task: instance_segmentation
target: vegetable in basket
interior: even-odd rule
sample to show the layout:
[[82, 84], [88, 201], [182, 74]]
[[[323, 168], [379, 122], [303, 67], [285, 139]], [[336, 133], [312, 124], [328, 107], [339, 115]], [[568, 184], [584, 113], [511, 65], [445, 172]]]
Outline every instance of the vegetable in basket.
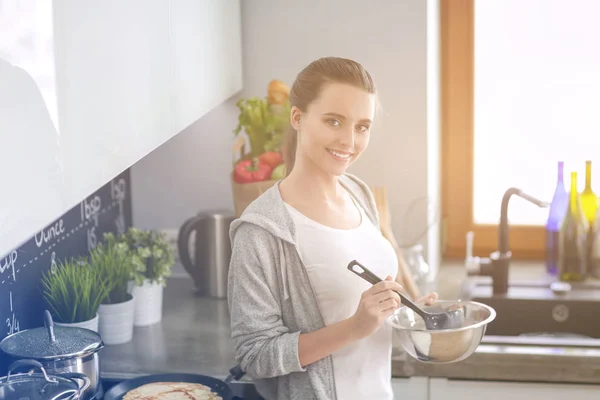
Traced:
[[254, 158], [250, 160], [242, 160], [236, 164], [233, 177], [236, 183], [249, 183], [269, 180], [271, 176], [272, 168], [266, 163], [257, 158]]

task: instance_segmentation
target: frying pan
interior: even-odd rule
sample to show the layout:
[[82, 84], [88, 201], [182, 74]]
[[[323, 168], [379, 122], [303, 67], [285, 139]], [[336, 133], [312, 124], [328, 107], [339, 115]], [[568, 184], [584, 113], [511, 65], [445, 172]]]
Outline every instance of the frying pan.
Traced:
[[121, 400], [126, 393], [136, 388], [146, 384], [158, 382], [174, 382], [197, 383], [207, 386], [224, 400], [242, 400], [238, 397], [234, 396], [232, 389], [228, 384], [232, 379], [240, 379], [245, 373], [237, 366], [230, 370], [230, 376], [224, 381], [208, 376], [196, 374], [178, 373], [153, 374], [125, 380], [114, 386], [105, 393], [103, 400]]

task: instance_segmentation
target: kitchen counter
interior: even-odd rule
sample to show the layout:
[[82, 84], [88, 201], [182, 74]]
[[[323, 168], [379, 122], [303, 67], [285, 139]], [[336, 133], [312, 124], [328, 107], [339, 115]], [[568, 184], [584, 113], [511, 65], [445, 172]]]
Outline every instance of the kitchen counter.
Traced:
[[[199, 297], [194, 293], [191, 279], [171, 278], [165, 287], [163, 321], [156, 325], [135, 329], [133, 341], [122, 345], [106, 346], [101, 352], [101, 376], [106, 379], [124, 379], [152, 373], [177, 372], [197, 373], [223, 379], [227, 377], [229, 369], [235, 366], [234, 351], [230, 337], [229, 319], [226, 301]], [[457, 378], [462, 379], [593, 383], [600, 384], [600, 347], [568, 347], [494, 343], [491, 337], [488, 343], [484, 342], [470, 358], [459, 363], [444, 365], [429, 365], [410, 358], [406, 353], [394, 350], [391, 373], [396, 377], [423, 376]], [[437, 281], [445, 284], [434, 287], [439, 293], [441, 298], [457, 298], [464, 275], [461, 265], [448, 264], [440, 269]], [[524, 267], [511, 269], [511, 278], [531, 279], [539, 274], [540, 267]]]
[[508, 344], [482, 343], [471, 357], [458, 363], [443, 365], [426, 364], [410, 358], [406, 353], [394, 351], [392, 362], [392, 376], [399, 377], [421, 376], [473, 380], [488, 380], [534, 382], [563, 383], [587, 383], [600, 384], [600, 347], [570, 347]]
[[[475, 380], [494, 380], [544, 382], [587, 383], [600, 384], [600, 346], [571, 346], [526, 344], [519, 339], [510, 344], [506, 343], [506, 338], [484, 336], [483, 341], [473, 355], [462, 362], [444, 365], [426, 364], [413, 359], [403, 352], [393, 349], [392, 374], [396, 377], [423, 376]], [[461, 262], [445, 262], [438, 275], [432, 289], [437, 291], [441, 299], [457, 299], [461, 297], [462, 286], [467, 278], [466, 271]], [[550, 282], [554, 280], [546, 274], [543, 264], [536, 262], [528, 262], [512, 261], [510, 270], [509, 282]], [[470, 281], [492, 282], [490, 277], [470, 277]], [[535, 342], [541, 339], [531, 339], [530, 342]]]
[[161, 322], [147, 327], [135, 327], [133, 341], [120, 345], [107, 345], [101, 351], [101, 377], [108, 379], [120, 379], [134, 377], [145, 374], [172, 372], [195, 373], [212, 376], [219, 379], [227, 378], [229, 369], [235, 366], [234, 351], [230, 335], [229, 315], [226, 301], [201, 297], [194, 292], [192, 279], [183, 278], [171, 278], [167, 282], [163, 297], [163, 318]]

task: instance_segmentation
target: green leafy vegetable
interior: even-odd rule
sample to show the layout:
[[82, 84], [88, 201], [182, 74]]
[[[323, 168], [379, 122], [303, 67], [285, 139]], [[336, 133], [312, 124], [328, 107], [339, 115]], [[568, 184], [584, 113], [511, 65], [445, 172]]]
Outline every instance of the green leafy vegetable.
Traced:
[[250, 97], [252, 98], [237, 100], [236, 105], [240, 111], [238, 118], [238, 126], [233, 130], [236, 136], [244, 130], [249, 139], [251, 150], [246, 158], [253, 158], [258, 156], [267, 151], [278, 151], [281, 147], [283, 136], [289, 125], [290, 106], [288, 101], [283, 105], [269, 105], [267, 98]]

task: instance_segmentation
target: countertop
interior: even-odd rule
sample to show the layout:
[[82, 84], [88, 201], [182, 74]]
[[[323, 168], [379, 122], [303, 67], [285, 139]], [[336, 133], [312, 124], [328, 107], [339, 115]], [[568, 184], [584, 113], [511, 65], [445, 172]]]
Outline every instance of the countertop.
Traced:
[[172, 372], [195, 373], [212, 376], [219, 379], [227, 378], [229, 369], [235, 366], [234, 351], [231, 339], [228, 309], [226, 300], [212, 299], [198, 296], [194, 291], [192, 278], [170, 278], [167, 283], [163, 296], [163, 318], [161, 322], [150, 326], [135, 328], [132, 341], [119, 345], [107, 345], [101, 351], [101, 377], [111, 379], [130, 378], [145, 374]]
[[[424, 376], [474, 380], [493, 380], [543, 382], [585, 383], [600, 384], [600, 347], [592, 346], [583, 346], [529, 345], [500, 343], [504, 338], [485, 337], [474, 354], [461, 362], [444, 365], [426, 364], [413, 359], [403, 352], [393, 349], [392, 375], [396, 377]], [[441, 299], [457, 299], [461, 297], [461, 289], [467, 279], [471, 281], [491, 282], [490, 277], [467, 277], [465, 267], [459, 262], [445, 262], [439, 272], [431, 290], [437, 290]], [[543, 264], [536, 262], [528, 262], [512, 261], [509, 273], [509, 282], [541, 282], [549, 283], [556, 280], [546, 274]]]
[[[101, 352], [101, 374], [103, 378], [112, 379], [130, 378], [145, 374], [171, 372], [184, 372], [208, 375], [225, 380], [231, 367], [235, 366], [233, 345], [230, 336], [229, 319], [226, 301], [200, 297], [194, 293], [192, 280], [184, 278], [170, 278], [165, 289], [162, 322], [149, 327], [135, 328], [133, 340], [127, 344], [106, 346]], [[471, 357], [461, 362], [447, 365], [429, 365], [413, 359], [403, 352], [394, 349], [391, 374], [396, 377], [429, 376], [465, 379], [492, 380], [600, 383], [600, 347], [568, 347], [496, 344], [492, 342], [482, 343]], [[442, 267], [432, 288], [438, 291], [440, 298], [459, 298], [461, 283], [466, 279], [461, 265], [448, 263]], [[542, 267], [534, 265], [522, 265], [511, 269], [511, 279], [534, 279], [544, 272]]]

